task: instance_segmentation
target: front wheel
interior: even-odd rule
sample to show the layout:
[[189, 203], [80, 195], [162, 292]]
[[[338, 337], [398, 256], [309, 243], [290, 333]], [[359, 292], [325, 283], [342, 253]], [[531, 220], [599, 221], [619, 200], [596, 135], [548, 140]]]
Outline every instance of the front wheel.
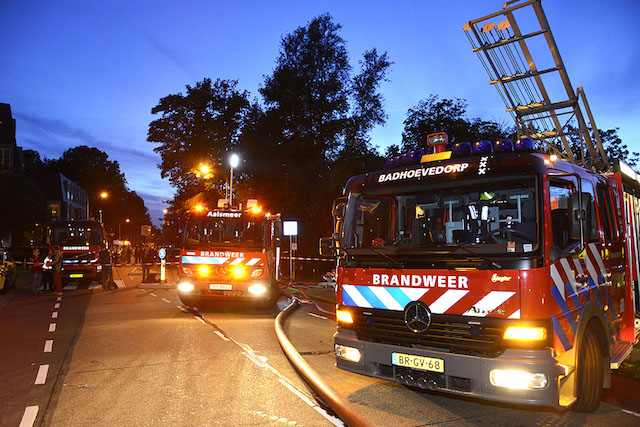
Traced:
[[576, 403], [574, 407], [574, 411], [579, 412], [593, 412], [597, 410], [601, 402], [603, 390], [603, 356], [601, 347], [595, 331], [593, 327], [587, 327], [578, 355], [577, 390], [578, 395]]

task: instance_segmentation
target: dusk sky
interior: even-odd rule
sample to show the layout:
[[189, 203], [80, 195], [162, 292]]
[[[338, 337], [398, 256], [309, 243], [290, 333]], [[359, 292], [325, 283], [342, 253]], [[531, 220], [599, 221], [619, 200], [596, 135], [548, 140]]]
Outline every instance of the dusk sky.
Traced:
[[[205, 78], [239, 79], [239, 87], [259, 98], [258, 89], [275, 64], [282, 36], [327, 11], [341, 26], [354, 71], [363, 52], [375, 46], [379, 52], [387, 52], [394, 64], [382, 90], [389, 122], [372, 133], [372, 142], [383, 150], [388, 144], [399, 143], [407, 110], [432, 93], [444, 98], [465, 98], [469, 104], [469, 116], [511, 122], [503, 104], [474, 53], [461, 27], [468, 21], [500, 10], [502, 0], [465, 1], [299, 1], [57, 1], [1, 0], [0, 5], [0, 76], [0, 102], [10, 104], [17, 123], [17, 144], [25, 149], [34, 149], [47, 158], [58, 158], [65, 149], [79, 145], [96, 146], [118, 161], [131, 189], [143, 197], [156, 225], [162, 214], [162, 200], [170, 199], [174, 192], [166, 180], [161, 180], [153, 144], [146, 141], [148, 125], [154, 118], [149, 111], [164, 96], [179, 92]], [[621, 0], [614, 2], [574, 0], [546, 0], [542, 3], [574, 88], [584, 87], [599, 129], [620, 128], [619, 135], [632, 151], [640, 151], [640, 24], [640, 0]]]

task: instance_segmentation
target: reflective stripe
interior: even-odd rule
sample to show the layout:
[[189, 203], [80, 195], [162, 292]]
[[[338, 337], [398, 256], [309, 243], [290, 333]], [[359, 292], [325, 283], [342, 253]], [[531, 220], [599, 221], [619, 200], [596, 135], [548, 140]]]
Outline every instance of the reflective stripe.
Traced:
[[485, 317], [515, 294], [515, 292], [509, 291], [492, 291], [478, 302], [469, 310], [462, 315], [466, 316]]
[[429, 306], [430, 311], [434, 314], [443, 314], [469, 292], [468, 290], [448, 290], [434, 302]]

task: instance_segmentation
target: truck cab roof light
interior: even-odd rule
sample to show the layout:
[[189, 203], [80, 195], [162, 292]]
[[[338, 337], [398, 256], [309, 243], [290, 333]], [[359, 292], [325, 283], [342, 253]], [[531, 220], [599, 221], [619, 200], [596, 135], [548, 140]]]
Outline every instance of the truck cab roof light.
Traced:
[[424, 154], [424, 150], [414, 150], [392, 158], [386, 159], [384, 167], [385, 169], [389, 169], [407, 165], [418, 164], [421, 160]]
[[457, 156], [469, 156], [472, 154], [472, 150], [471, 143], [467, 142], [462, 142], [460, 143], [456, 143], [452, 148], [452, 154], [456, 155]]
[[493, 146], [491, 142], [489, 141], [478, 141], [473, 144], [473, 149], [474, 153], [493, 153]]
[[495, 148], [494, 146], [496, 152], [509, 152], [514, 151], [514, 145], [512, 140], [510, 139], [504, 139], [502, 140], [496, 141], [495, 146]]
[[535, 150], [535, 146], [534, 141], [532, 138], [521, 138], [523, 139], [518, 139], [515, 144], [515, 150], [518, 151], [533, 151]]

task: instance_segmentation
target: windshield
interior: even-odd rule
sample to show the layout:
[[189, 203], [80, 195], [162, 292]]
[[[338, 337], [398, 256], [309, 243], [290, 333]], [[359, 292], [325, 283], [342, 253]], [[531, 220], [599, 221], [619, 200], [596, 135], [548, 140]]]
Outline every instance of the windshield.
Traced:
[[196, 245], [200, 244], [209, 245], [246, 245], [260, 247], [263, 245], [264, 237], [264, 228], [265, 224], [264, 219], [250, 218], [211, 218], [190, 220], [184, 232], [184, 242], [188, 245]]
[[450, 188], [384, 196], [372, 196], [351, 193], [348, 203], [343, 242], [345, 248], [379, 248], [386, 247], [445, 248], [453, 246], [473, 247], [479, 252], [501, 253], [506, 252], [530, 252], [538, 247], [537, 205], [534, 179], [519, 182], [496, 182], [477, 185], [462, 183]]
[[99, 245], [103, 240], [103, 233], [102, 228], [97, 225], [82, 225], [78, 224], [70, 225], [57, 225], [52, 228], [51, 239], [51, 243], [61, 245]]

